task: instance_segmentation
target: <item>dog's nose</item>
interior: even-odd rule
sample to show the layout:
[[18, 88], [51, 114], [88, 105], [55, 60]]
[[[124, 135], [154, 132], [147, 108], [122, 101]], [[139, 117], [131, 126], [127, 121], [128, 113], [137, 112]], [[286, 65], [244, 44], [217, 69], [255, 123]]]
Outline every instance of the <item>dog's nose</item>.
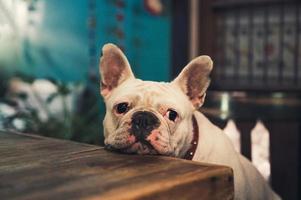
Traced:
[[132, 115], [132, 132], [137, 138], [138, 139], [145, 139], [146, 136], [150, 134], [151, 131], [159, 126], [159, 120], [156, 116], [156, 115], [150, 112], [146, 111], [138, 111]]

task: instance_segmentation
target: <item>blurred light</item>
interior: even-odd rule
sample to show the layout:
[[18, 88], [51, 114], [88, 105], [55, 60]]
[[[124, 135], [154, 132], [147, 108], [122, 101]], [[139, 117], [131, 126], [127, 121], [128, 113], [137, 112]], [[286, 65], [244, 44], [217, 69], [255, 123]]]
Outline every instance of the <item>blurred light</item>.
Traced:
[[26, 127], [26, 124], [24, 120], [22, 119], [17, 118], [15, 119], [14, 119], [12, 123], [15, 128], [19, 131], [24, 131]]
[[223, 93], [221, 96], [221, 104], [220, 108], [222, 112], [228, 112], [229, 110], [229, 94], [227, 93]]
[[221, 103], [220, 107], [221, 113], [220, 117], [223, 119], [226, 119], [228, 115], [229, 109], [229, 94], [227, 93], [222, 93], [221, 98]]
[[28, 17], [27, 4], [25, 1], [18, 1], [20, 2], [16, 3], [15, 10], [15, 16], [14, 18], [18, 27], [18, 30], [20, 34], [24, 33], [23, 30], [25, 30], [26, 26], [27, 18]]
[[16, 114], [16, 110], [12, 107], [3, 103], [1, 103], [0, 106], [0, 114], [4, 116], [5, 117], [9, 117], [15, 114]]
[[272, 97], [275, 98], [284, 98], [284, 94], [280, 92], [276, 92], [272, 94]]

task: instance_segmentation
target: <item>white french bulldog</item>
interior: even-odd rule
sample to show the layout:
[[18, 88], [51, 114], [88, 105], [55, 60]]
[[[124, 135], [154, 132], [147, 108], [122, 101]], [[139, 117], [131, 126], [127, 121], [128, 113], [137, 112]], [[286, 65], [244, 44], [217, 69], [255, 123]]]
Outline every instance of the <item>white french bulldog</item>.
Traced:
[[212, 60], [207, 56], [200, 56], [192, 60], [182, 71], [176, 79], [169, 83], [161, 82], [143, 81], [135, 78], [133, 74], [127, 59], [120, 49], [112, 44], [105, 44], [102, 50], [102, 56], [100, 60], [101, 88], [101, 95], [103, 96], [106, 106], [106, 113], [104, 121], [104, 128], [105, 144], [108, 149], [117, 150], [124, 153], [153, 154], [157, 154], [181, 158], [190, 157], [192, 160], [229, 166], [234, 170], [235, 199], [249, 200], [262, 199], [281, 199], [278, 195], [274, 193], [254, 166], [245, 158], [234, 150], [233, 145], [221, 129], [214, 125], [202, 114], [197, 109], [204, 104], [205, 94], [210, 82], [209, 75], [213, 66]]

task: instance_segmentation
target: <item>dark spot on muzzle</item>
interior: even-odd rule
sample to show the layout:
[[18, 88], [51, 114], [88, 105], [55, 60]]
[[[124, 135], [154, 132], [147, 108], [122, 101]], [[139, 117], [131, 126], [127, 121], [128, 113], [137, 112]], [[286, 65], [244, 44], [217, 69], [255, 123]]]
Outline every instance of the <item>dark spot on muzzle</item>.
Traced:
[[146, 111], [138, 111], [132, 115], [132, 126], [130, 130], [130, 133], [134, 135], [139, 141], [145, 141], [145, 139], [151, 132], [153, 130], [158, 127], [159, 127], [160, 123], [159, 119], [156, 116], [156, 115], [150, 112]]

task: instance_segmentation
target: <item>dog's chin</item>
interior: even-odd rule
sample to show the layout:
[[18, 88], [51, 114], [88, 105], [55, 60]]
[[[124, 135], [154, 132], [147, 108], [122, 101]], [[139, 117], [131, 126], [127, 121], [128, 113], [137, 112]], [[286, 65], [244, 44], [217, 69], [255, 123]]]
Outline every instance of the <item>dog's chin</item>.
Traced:
[[130, 148], [125, 149], [125, 153], [135, 154], [148, 155], [154, 155], [159, 154], [153, 146], [150, 145], [152, 144], [147, 143], [137, 142], [135, 143], [129, 147]]
[[107, 150], [114, 151], [128, 154], [132, 154], [149, 155], [157, 155], [159, 154], [157, 150], [150, 144], [145, 142], [135, 142], [127, 147], [121, 148], [117, 148], [112, 145], [109, 144], [105, 146]]

